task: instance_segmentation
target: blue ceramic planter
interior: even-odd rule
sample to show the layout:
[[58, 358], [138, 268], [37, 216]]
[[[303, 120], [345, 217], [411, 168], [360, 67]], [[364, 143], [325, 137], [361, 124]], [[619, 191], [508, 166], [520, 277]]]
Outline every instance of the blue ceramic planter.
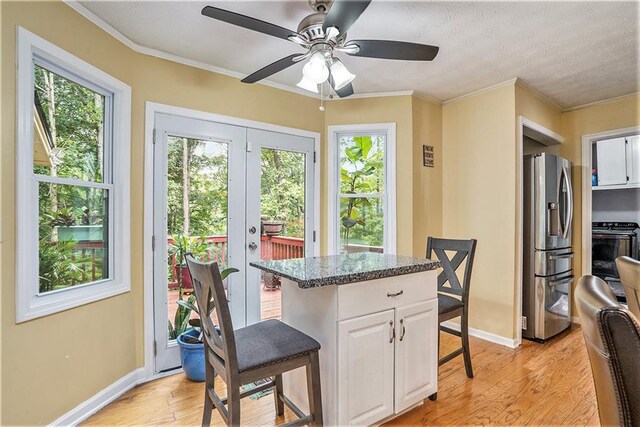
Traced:
[[200, 343], [194, 344], [185, 342], [183, 339], [184, 336], [190, 336], [195, 338], [199, 338], [199, 331], [194, 329], [190, 329], [178, 336], [177, 341], [180, 348], [181, 363], [184, 371], [188, 379], [197, 382], [201, 382], [205, 381], [205, 376], [204, 343]]

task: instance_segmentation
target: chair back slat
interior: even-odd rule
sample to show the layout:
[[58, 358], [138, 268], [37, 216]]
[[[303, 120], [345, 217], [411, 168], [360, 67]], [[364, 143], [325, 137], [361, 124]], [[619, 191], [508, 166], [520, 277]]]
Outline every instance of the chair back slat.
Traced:
[[[426, 257], [431, 259], [434, 254], [441, 263], [442, 269], [438, 276], [438, 291], [443, 293], [456, 295], [462, 298], [463, 302], [467, 300], [469, 293], [469, 287], [471, 276], [473, 262], [477, 240], [475, 239], [466, 240], [446, 239], [429, 237], [427, 242]], [[462, 281], [460, 281], [457, 271], [465, 260], [466, 260]], [[451, 259], [446, 251], [455, 252]], [[449, 285], [446, 286], [447, 281]]]
[[[204, 337], [207, 347], [217, 355], [223, 362], [227, 372], [237, 372], [237, 356], [234, 332], [226, 293], [217, 262], [202, 263], [196, 260], [191, 254], [186, 254], [187, 266], [191, 275]], [[216, 329], [211, 315], [215, 309], [219, 323], [220, 335]]]

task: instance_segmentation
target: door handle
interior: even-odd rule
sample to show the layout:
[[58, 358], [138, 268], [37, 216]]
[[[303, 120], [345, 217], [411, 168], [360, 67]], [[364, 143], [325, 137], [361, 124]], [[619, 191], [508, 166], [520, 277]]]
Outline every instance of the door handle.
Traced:
[[547, 283], [553, 287], [557, 287], [556, 286], [565, 284], [570, 283], [573, 281], [574, 277], [572, 274], [571, 276], [561, 279], [549, 281]]
[[570, 252], [572, 253], [568, 253], [559, 255], [555, 255], [549, 256], [549, 260], [556, 260], [566, 258], [573, 258], [575, 254], [574, 252]]
[[257, 248], [257, 244], [254, 242], [250, 242], [252, 243], [249, 243], [248, 247], [251, 251], [255, 251]]
[[567, 227], [565, 237], [566, 239], [566, 234], [571, 230], [573, 218], [573, 211], [574, 207], [573, 198], [573, 190], [571, 181], [569, 177], [568, 171], [565, 171], [565, 178], [567, 182], [568, 198], [568, 203], [567, 212], [568, 210]]
[[401, 335], [399, 339], [399, 341], [403, 341], [403, 339], [405, 335], [406, 331], [405, 326], [403, 322], [403, 319], [400, 320], [400, 325], [402, 326], [402, 330]]
[[395, 330], [393, 326], [393, 321], [391, 321], [389, 322], [390, 328], [390, 334], [389, 343], [393, 343], [394, 340], [396, 335], [395, 334]]

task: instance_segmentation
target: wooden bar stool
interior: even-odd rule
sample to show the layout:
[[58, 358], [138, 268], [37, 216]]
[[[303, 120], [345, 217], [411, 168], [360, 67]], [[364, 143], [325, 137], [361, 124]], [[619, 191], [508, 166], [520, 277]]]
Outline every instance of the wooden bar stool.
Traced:
[[[464, 359], [466, 373], [469, 378], [473, 378], [473, 371], [471, 361], [468, 333], [468, 306], [470, 281], [477, 239], [463, 240], [445, 239], [429, 237], [427, 243], [426, 258], [431, 259], [434, 253], [444, 270], [438, 275], [438, 294], [439, 330], [462, 338], [462, 347], [439, 359], [439, 366], [462, 354]], [[458, 331], [442, 325], [440, 323], [461, 316], [461, 330]], [[461, 282], [456, 271], [466, 259], [463, 278]], [[447, 255], [447, 251], [454, 252], [452, 259]], [[437, 399], [437, 393], [429, 397], [433, 400]]]
[[[277, 320], [268, 320], [234, 331], [225, 291], [217, 263], [201, 263], [188, 254], [186, 260], [192, 279], [205, 341], [205, 361], [206, 365], [205, 398], [202, 425], [210, 425], [213, 406], [217, 409], [228, 426], [240, 426], [240, 399], [270, 388], [274, 389], [276, 415], [283, 416], [285, 404], [300, 418], [285, 425], [289, 426], [309, 424], [319, 426], [323, 425], [320, 376], [318, 353], [321, 346], [315, 339]], [[295, 369], [301, 367], [306, 367], [307, 382], [310, 414], [306, 415], [283, 394], [282, 381], [282, 373]], [[221, 399], [217, 394], [214, 387], [214, 368], [227, 386], [227, 397]], [[256, 388], [240, 392], [241, 386], [265, 379], [269, 379], [266, 383]], [[211, 317], [214, 308], [217, 312], [220, 332], [217, 331]]]

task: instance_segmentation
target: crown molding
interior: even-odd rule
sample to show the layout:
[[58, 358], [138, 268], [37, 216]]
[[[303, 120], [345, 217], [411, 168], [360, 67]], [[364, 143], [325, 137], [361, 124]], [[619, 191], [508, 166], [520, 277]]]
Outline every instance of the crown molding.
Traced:
[[603, 100], [597, 101], [576, 106], [567, 108], [562, 111], [564, 112], [569, 112], [598, 105], [609, 103], [632, 97], [640, 97], [640, 92], [630, 93], [632, 94], [623, 95]]
[[473, 91], [469, 93], [452, 98], [443, 101], [442, 104], [445, 105], [455, 103], [462, 100], [479, 95], [484, 93], [489, 92], [502, 87], [511, 85], [515, 85], [518, 79], [517, 78], [513, 78], [490, 86], [489, 86]]
[[401, 96], [410, 96], [414, 95], [414, 90], [406, 90], [404, 91], [397, 91], [381, 92], [363, 93], [355, 94], [343, 99], [336, 96], [334, 96], [331, 98], [326, 98], [326, 100], [331, 101], [336, 101], [357, 99], [372, 98], [392, 97]]
[[443, 101], [437, 98], [421, 92], [414, 92], [414, 96], [417, 98], [435, 105], [442, 106], [443, 102]]
[[567, 110], [562, 107], [554, 101], [552, 100], [541, 92], [533, 88], [523, 80], [518, 77], [514, 83], [519, 86], [523, 89], [543, 102], [548, 104], [552, 106], [561, 113]]

